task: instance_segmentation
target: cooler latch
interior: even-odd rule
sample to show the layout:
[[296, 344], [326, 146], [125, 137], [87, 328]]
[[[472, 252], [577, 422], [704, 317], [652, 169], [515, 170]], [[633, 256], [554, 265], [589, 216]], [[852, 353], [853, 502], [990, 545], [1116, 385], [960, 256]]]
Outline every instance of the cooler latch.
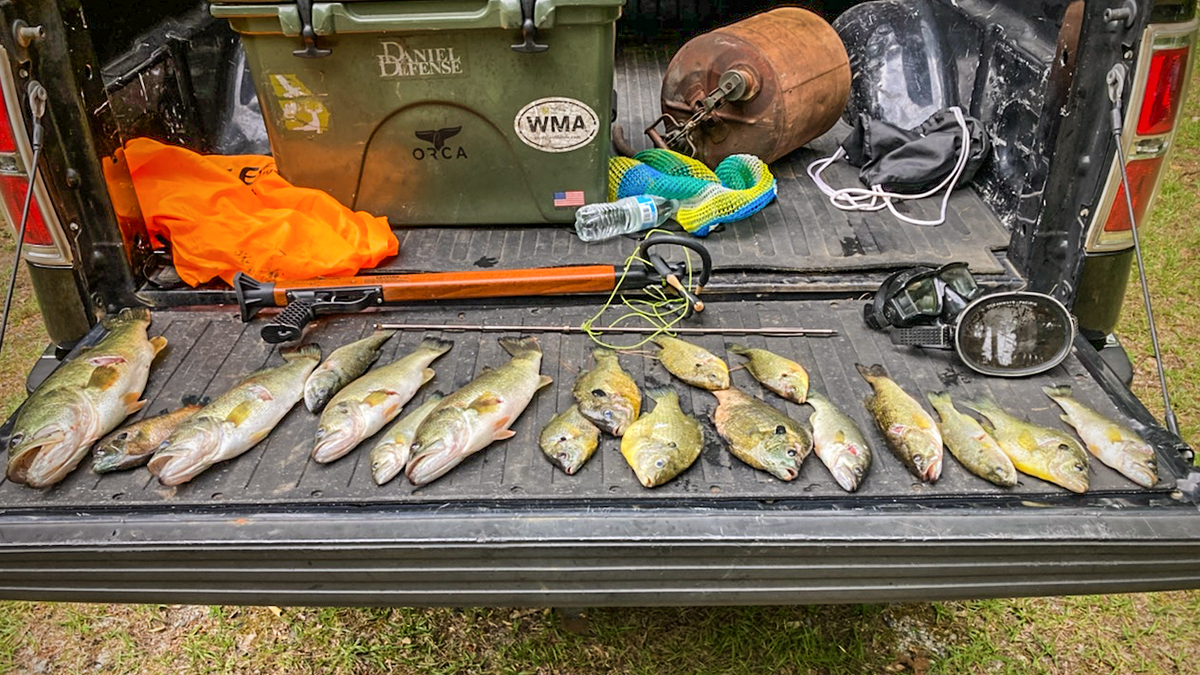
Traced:
[[513, 51], [521, 53], [535, 53], [547, 51], [550, 45], [536, 43], [537, 31], [534, 18], [536, 0], [521, 0], [522, 22], [522, 33], [523, 43], [511, 45]]
[[296, 5], [301, 25], [301, 37], [304, 43], [304, 47], [293, 51], [293, 56], [304, 58], [319, 58], [328, 56], [332, 53], [331, 49], [317, 47], [316, 39], [317, 35], [313, 26], [312, 15], [312, 8], [313, 0], [295, 0]]

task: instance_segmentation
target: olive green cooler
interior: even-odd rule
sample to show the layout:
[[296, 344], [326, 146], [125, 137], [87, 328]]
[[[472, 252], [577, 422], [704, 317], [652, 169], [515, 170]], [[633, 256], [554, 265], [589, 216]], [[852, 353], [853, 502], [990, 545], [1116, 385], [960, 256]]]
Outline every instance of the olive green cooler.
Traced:
[[304, 1], [292, 4], [227, 2], [210, 6], [213, 16], [226, 19], [242, 36], [280, 174], [295, 184], [323, 189], [348, 206], [388, 217], [393, 224], [447, 225], [570, 222], [578, 205], [606, 200], [607, 160], [610, 153], [615, 23], [624, 0], [535, 0], [441, 0], [311, 3]]

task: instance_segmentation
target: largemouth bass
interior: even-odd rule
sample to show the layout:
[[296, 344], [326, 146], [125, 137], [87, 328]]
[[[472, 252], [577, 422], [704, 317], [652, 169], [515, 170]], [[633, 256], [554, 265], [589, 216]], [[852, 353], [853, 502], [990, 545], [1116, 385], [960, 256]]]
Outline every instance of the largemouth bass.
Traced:
[[325, 406], [341, 389], [361, 376], [378, 359], [382, 345], [396, 333], [392, 330], [377, 330], [369, 336], [335, 349], [311, 374], [305, 384], [304, 397], [306, 408], [314, 414], [319, 413]]
[[582, 414], [578, 405], [573, 405], [550, 420], [539, 435], [539, 446], [550, 461], [561, 469], [568, 475], [573, 475], [587, 462], [598, 446], [600, 430]]
[[1018, 479], [1017, 471], [1012, 462], [999, 445], [975, 419], [958, 411], [947, 393], [927, 393], [927, 398], [941, 418], [939, 428], [946, 446], [957, 460], [972, 473], [999, 486], [1006, 487], [1016, 486]]
[[745, 365], [750, 374], [768, 389], [784, 398], [800, 404], [805, 402], [809, 386], [808, 374], [799, 364], [765, 349], [751, 348], [736, 343], [727, 345], [730, 352], [749, 358]]
[[652, 488], [666, 483], [690, 467], [700, 455], [703, 444], [703, 431], [700, 423], [683, 412], [680, 407], [677, 393], [669, 388], [650, 389], [645, 393], [657, 402], [653, 410], [640, 416], [626, 431], [621, 442], [621, 452], [643, 486]]
[[803, 426], [768, 404], [733, 387], [713, 392], [719, 403], [712, 416], [717, 430], [735, 456], [750, 466], [767, 472], [784, 481], [794, 480], [799, 474], [802, 463], [812, 450], [813, 442], [810, 434]]
[[256, 371], [184, 422], [171, 434], [149, 461], [148, 468], [163, 485], [172, 486], [188, 482], [216, 463], [240, 456], [266, 437], [292, 408], [301, 400], [306, 379], [319, 362], [321, 357], [319, 345], [312, 344], [280, 351], [285, 364]]
[[8, 443], [7, 477], [14, 482], [41, 488], [59, 482], [78, 466], [94, 442], [113, 430], [129, 415], [141, 409], [146, 403], [141, 398], [154, 357], [167, 345], [164, 337], [147, 338], [147, 329], [151, 321], [149, 309], [124, 309], [105, 321], [109, 332], [93, 346], [83, 350], [74, 358], [61, 366], [30, 396], [18, 413]]
[[143, 465], [148, 462], [151, 456], [181, 423], [203, 408], [203, 405], [192, 403], [183, 406], [176, 410], [145, 419], [118, 429], [99, 441], [93, 449], [93, 470], [96, 474], [135, 468]]
[[1062, 419], [1072, 426], [1083, 441], [1088, 451], [1102, 462], [1143, 487], [1153, 487], [1158, 481], [1155, 450], [1135, 432], [1126, 426], [1105, 417], [1073, 398], [1069, 386], [1055, 387], [1044, 387], [1043, 391], [1063, 409]]
[[856, 423], [821, 394], [810, 390], [805, 402], [815, 410], [808, 420], [811, 426], [815, 452], [842, 488], [852, 493], [859, 487], [871, 464], [872, 452], [864, 435]]
[[419, 426], [444, 397], [441, 393], [435, 393], [427, 397], [425, 401], [411, 412], [401, 418], [385, 431], [382, 437], [370, 452], [372, 475], [377, 485], [383, 485], [391, 480], [403, 470], [411, 455], [411, 445]]
[[1087, 492], [1089, 481], [1087, 455], [1078, 442], [1067, 434], [1058, 430], [1039, 426], [1021, 420], [1000, 409], [994, 401], [985, 399], [978, 401], [962, 401], [963, 405], [985, 416], [992, 427], [988, 430], [1019, 471], [1056, 484], [1077, 493]]
[[592, 369], [581, 374], [574, 384], [573, 391], [581, 414], [602, 430], [616, 436], [621, 436], [630, 423], [638, 417], [641, 407], [641, 395], [635, 382], [620, 366], [616, 353], [607, 348], [597, 348], [592, 351], [596, 364]]
[[499, 368], [485, 370], [468, 384], [441, 401], [420, 426], [412, 446], [413, 455], [406, 469], [407, 478], [415, 485], [427, 484], [448, 472], [470, 455], [483, 449], [495, 441], [510, 438], [515, 434], [508, 429], [529, 404], [537, 390], [551, 383], [551, 378], [539, 374], [542, 352], [535, 337], [518, 338], [500, 338], [499, 343], [513, 358]]
[[454, 343], [427, 336], [416, 350], [384, 366], [375, 369], [346, 386], [331, 400], [321, 416], [315, 435], [315, 445], [311, 456], [319, 463], [327, 463], [341, 458], [363, 441], [376, 433], [397, 416], [402, 408], [416, 393], [419, 388], [434, 377], [434, 370], [429, 367], [431, 363], [451, 349]]
[[673, 375], [688, 384], [708, 390], [719, 390], [728, 388], [730, 384], [728, 366], [723, 360], [700, 346], [670, 336], [660, 336], [653, 339], [661, 347], [658, 357], [663, 366]]
[[875, 393], [864, 402], [885, 437], [889, 449], [922, 481], [935, 482], [940, 476], [943, 458], [943, 443], [941, 435], [933, 418], [917, 401], [889, 377], [885, 368], [877, 364], [870, 367], [855, 364], [860, 373], [873, 387]]

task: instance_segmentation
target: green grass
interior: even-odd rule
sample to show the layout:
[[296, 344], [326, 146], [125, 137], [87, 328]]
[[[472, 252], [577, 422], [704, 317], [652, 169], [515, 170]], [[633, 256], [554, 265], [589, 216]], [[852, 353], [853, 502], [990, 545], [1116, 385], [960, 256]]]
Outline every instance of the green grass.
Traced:
[[[1200, 591], [1120, 595], [1007, 599], [922, 604], [792, 607], [609, 609], [588, 612], [589, 630], [584, 636], [567, 632], [552, 611], [497, 608], [441, 609], [392, 609], [211, 607], [0, 602], [0, 672], [172, 674], [247, 673], [423, 673], [572, 674], [598, 672], [656, 675], [716, 673], [777, 673], [783, 675], [825, 675], [898, 672], [939, 674], [1058, 675], [1089, 673], [1190, 673], [1200, 661]], [[1194, 283], [1200, 247], [1200, 184], [1200, 74], [1198, 70], [1173, 162], [1143, 238], [1168, 373], [1185, 438], [1196, 439], [1200, 426], [1200, 368], [1194, 355], [1200, 352], [1200, 291]], [[0, 359], [1, 407], [10, 412], [21, 399], [23, 376], [46, 340], [26, 280], [22, 277], [9, 338]], [[1152, 410], [1160, 410], [1149, 342], [1137, 286], [1130, 287], [1119, 332], [1137, 367], [1136, 391]], [[0, 246], [0, 275], [6, 275], [10, 241]]]

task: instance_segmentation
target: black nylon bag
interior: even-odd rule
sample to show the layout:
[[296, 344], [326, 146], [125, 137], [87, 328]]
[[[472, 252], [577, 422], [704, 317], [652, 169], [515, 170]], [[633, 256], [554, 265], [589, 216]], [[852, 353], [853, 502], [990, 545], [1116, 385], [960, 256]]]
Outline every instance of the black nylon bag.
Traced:
[[[852, 131], [841, 143], [847, 161], [860, 169], [859, 178], [868, 187], [879, 185], [886, 191], [902, 194], [919, 194], [936, 187], [954, 170], [961, 153], [962, 129], [952, 111], [947, 109], [936, 113], [915, 129], [906, 130], [870, 117], [864, 113], [859, 115]], [[964, 115], [970, 139], [969, 157], [962, 174], [954, 187], [961, 187], [971, 180], [988, 156], [989, 146], [988, 138], [981, 122], [972, 117]]]

